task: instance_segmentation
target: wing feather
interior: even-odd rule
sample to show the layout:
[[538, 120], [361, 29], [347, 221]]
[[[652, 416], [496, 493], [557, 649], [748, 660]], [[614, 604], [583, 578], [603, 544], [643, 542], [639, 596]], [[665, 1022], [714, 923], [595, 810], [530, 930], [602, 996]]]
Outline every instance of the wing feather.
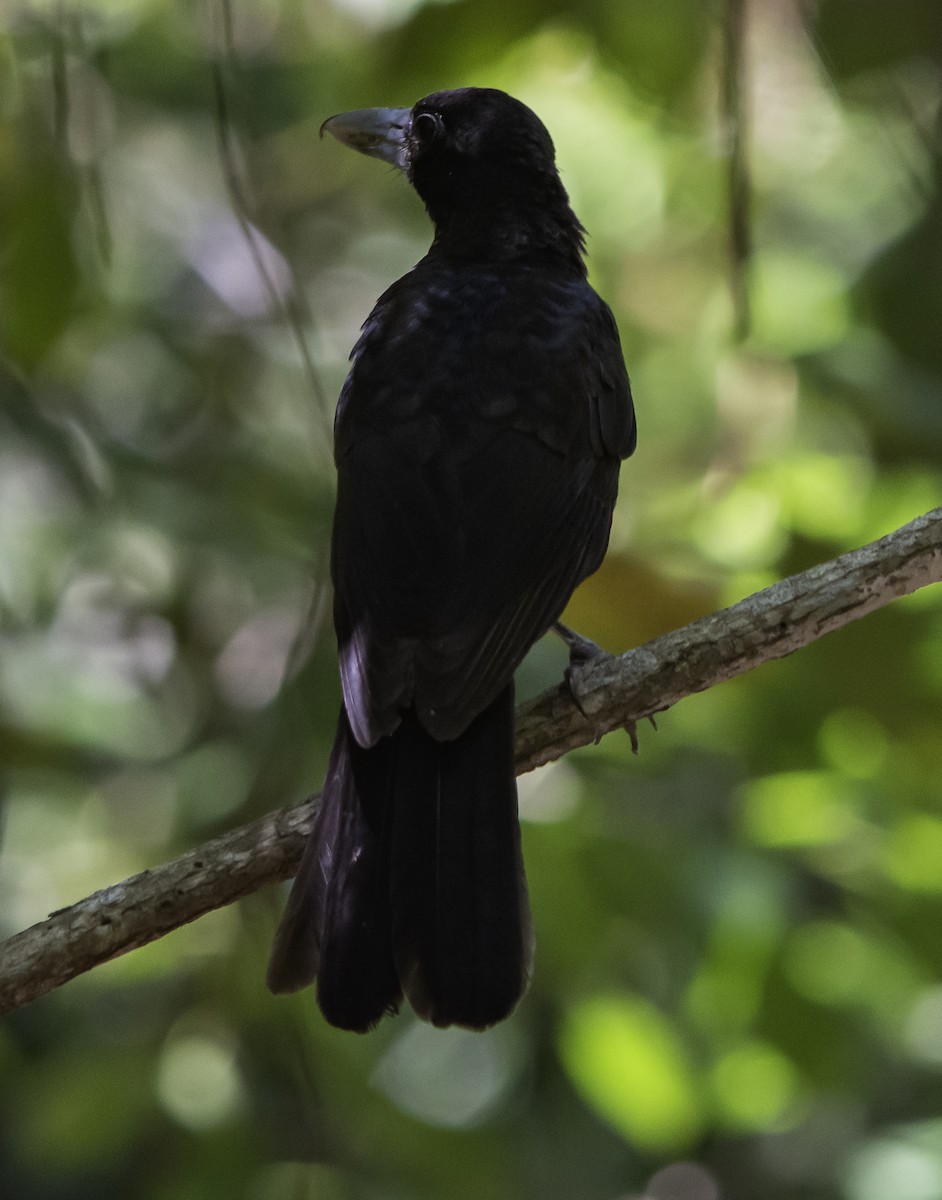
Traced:
[[422, 264], [381, 298], [357, 348], [337, 417], [338, 493], [332, 563], [344, 698], [355, 739], [365, 746], [397, 727], [402, 709], [414, 705], [426, 730], [439, 739], [455, 738], [506, 685], [530, 646], [558, 618], [577, 583], [597, 568], [607, 546], [620, 459], [634, 448], [634, 420], [629, 387], [612, 314], [583, 280], [542, 277], [508, 280], [505, 272], [474, 276], [478, 296], [422, 274]]

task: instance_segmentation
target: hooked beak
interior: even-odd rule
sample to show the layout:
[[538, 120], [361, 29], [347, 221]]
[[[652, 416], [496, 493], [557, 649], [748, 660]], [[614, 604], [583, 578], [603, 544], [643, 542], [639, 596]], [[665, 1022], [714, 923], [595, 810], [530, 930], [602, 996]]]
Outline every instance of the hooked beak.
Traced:
[[392, 164], [401, 170], [405, 170], [404, 149], [404, 139], [411, 115], [411, 108], [376, 108], [357, 110], [335, 115], [325, 121], [320, 128], [321, 137], [327, 131], [343, 144], [364, 154], [381, 159]]

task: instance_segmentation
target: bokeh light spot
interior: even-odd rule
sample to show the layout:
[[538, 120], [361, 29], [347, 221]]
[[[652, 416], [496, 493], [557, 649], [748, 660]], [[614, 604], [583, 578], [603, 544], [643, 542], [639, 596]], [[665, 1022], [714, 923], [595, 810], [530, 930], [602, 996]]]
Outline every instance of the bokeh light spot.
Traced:
[[750, 1042], [738, 1047], [721, 1058], [714, 1068], [713, 1081], [718, 1104], [727, 1121], [735, 1127], [746, 1129], [771, 1129], [779, 1126], [795, 1103], [798, 1092], [797, 1076], [793, 1065], [775, 1047], [759, 1042]]
[[942, 820], [922, 814], [914, 814], [900, 820], [890, 836], [886, 849], [884, 862], [886, 873], [893, 882], [906, 890], [918, 892], [942, 892]]
[[242, 1086], [232, 1048], [219, 1039], [205, 1035], [185, 1035], [170, 1040], [164, 1049], [159, 1062], [157, 1085], [158, 1098], [164, 1110], [181, 1125], [196, 1132], [218, 1127], [238, 1114], [242, 1097]]
[[559, 1035], [560, 1052], [567, 1071], [584, 1098], [617, 1130], [637, 1147], [658, 1152], [688, 1146], [699, 1134], [702, 1118], [698, 1089], [686, 1052], [672, 1023], [644, 999], [601, 996], [581, 1002], [568, 1013]]
[[754, 780], [741, 789], [743, 822], [749, 838], [760, 845], [777, 847], [827, 844], [842, 840], [852, 832], [855, 822], [854, 793], [847, 783], [835, 774], [824, 772], [787, 772]]
[[431, 1125], [447, 1128], [464, 1128], [478, 1124], [493, 1111], [515, 1078], [517, 1069], [516, 1045], [510, 1027], [502, 1026], [481, 1034], [460, 1029], [438, 1030], [416, 1022], [397, 1039], [379, 1062], [372, 1076], [372, 1083], [403, 1110]]

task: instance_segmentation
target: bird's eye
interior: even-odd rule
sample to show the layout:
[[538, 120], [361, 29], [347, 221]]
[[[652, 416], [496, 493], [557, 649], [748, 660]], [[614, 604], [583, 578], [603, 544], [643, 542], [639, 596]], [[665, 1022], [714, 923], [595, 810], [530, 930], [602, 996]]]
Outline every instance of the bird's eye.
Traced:
[[444, 129], [441, 117], [432, 113], [420, 113], [413, 119], [412, 126], [413, 135], [420, 145], [424, 147], [432, 143]]

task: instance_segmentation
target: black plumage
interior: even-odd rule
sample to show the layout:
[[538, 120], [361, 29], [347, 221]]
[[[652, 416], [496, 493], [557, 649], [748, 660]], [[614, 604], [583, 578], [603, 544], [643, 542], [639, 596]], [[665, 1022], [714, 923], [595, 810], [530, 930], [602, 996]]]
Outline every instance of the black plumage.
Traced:
[[344, 703], [318, 816], [275, 941], [268, 976], [273, 991], [291, 991], [317, 979], [318, 1002], [331, 1024], [364, 1031], [407, 998], [419, 1015], [435, 1024], [484, 1028], [508, 1016], [526, 989], [533, 952], [519, 832], [513, 762], [513, 673], [532, 644], [557, 620], [575, 586], [599, 566], [607, 546], [621, 460], [634, 450], [636, 425], [614, 317], [585, 279], [583, 232], [556, 171], [551, 137], [529, 108], [498, 90], [468, 88], [429, 95], [410, 110], [366, 110], [333, 118], [324, 126], [345, 143], [403, 168], [434, 220], [435, 236], [426, 258], [382, 295], [361, 331], [334, 422], [338, 489], [331, 558]]

